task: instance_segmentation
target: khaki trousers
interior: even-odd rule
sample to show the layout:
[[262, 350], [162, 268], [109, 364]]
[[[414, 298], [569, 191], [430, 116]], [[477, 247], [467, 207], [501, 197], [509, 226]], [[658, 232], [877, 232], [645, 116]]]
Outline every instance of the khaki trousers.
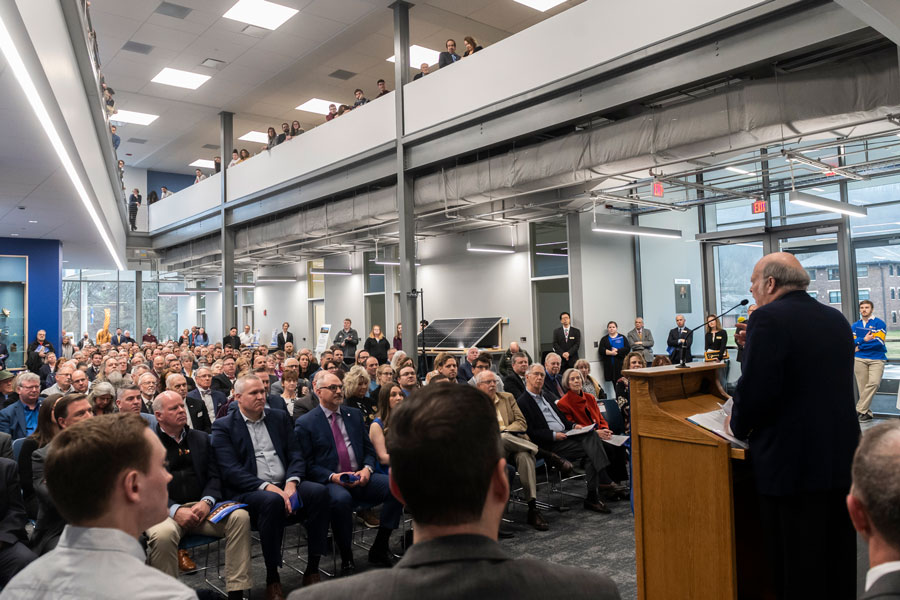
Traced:
[[534, 443], [520, 436], [504, 432], [500, 432], [505, 453], [513, 457], [521, 480], [527, 501], [536, 500], [536, 475], [535, 458], [538, 448]]
[[870, 406], [875, 394], [880, 386], [885, 364], [884, 360], [855, 358], [854, 365], [854, 371], [857, 382], [859, 394], [859, 399], [855, 408], [859, 414], [871, 414]]
[[[176, 578], [179, 574], [178, 559], [178, 545], [185, 533], [204, 535], [226, 539], [225, 560], [226, 591], [248, 590], [252, 588], [250, 573], [251, 560], [250, 551], [251, 544], [249, 515], [245, 509], [236, 509], [217, 524], [205, 520], [195, 528], [186, 532], [175, 520], [170, 517], [147, 530], [149, 541], [149, 561], [150, 565]], [[195, 503], [189, 503], [181, 506], [189, 507]]]

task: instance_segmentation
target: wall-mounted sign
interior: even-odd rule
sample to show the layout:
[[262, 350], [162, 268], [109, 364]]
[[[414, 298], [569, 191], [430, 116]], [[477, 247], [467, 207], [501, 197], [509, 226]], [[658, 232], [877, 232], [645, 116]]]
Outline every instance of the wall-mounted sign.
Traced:
[[767, 202], [764, 200], [755, 200], [752, 205], [752, 214], [762, 214], [766, 212], [767, 206]]
[[691, 292], [691, 279], [674, 279], [675, 303], [675, 312], [681, 314], [692, 313]]

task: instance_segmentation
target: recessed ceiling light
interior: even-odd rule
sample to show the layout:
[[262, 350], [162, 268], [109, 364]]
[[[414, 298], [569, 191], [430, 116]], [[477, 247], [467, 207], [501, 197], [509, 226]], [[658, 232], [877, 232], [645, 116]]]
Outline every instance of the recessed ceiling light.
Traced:
[[[410, 52], [410, 65], [417, 68], [424, 63], [431, 65], [438, 63], [440, 54], [440, 52], [416, 45], [412, 45], [409, 50]], [[395, 56], [385, 59], [390, 62], [395, 62]]]
[[29, 220], [28, 223], [35, 224], [39, 223], [38, 222], [37, 220]]
[[14, 237], [18, 237], [20, 235], [17, 233], [11, 233], [10, 235]]
[[188, 165], [190, 166], [211, 169], [215, 168], [215, 164], [213, 160], [203, 159], [198, 159]]
[[339, 106], [339, 102], [325, 100], [317, 98], [313, 98], [295, 108], [295, 109], [318, 114], [325, 115], [329, 114], [329, 105], [334, 104], [335, 106]]
[[813, 190], [812, 191], [820, 192], [825, 192], [825, 190], [821, 188], [815, 187], [811, 189]]
[[143, 125], [148, 125], [156, 120], [160, 116], [151, 114], [124, 110], [120, 110], [109, 119], [115, 122], [121, 123]]
[[564, 2], [566, 0], [514, 0], [517, 2], [524, 5], [542, 12], [544, 12]]
[[151, 81], [157, 83], [195, 90], [211, 78], [207, 75], [166, 67], [161, 70]]
[[275, 30], [299, 11], [295, 9], [264, 0], [239, 0], [232, 8], [225, 13], [223, 17], [271, 30]]
[[736, 167], [726, 167], [725, 170], [744, 175], [751, 175], [754, 174], [750, 172]]
[[239, 140], [253, 142], [264, 143], [268, 143], [268, 135], [265, 133], [257, 131], [251, 131], [238, 138]]

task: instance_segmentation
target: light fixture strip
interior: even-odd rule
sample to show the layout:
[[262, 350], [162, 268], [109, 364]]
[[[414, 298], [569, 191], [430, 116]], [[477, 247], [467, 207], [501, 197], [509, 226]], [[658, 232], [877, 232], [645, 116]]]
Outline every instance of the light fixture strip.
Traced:
[[870, 179], [868, 176], [861, 175], [842, 167], [829, 165], [829, 164], [804, 156], [802, 154], [786, 151], [783, 152], [787, 161], [792, 162], [797, 162], [827, 173], [832, 173], [850, 179], [862, 181]]
[[119, 270], [126, 270], [94, 206], [71, 158], [66, 150], [61, 137], [54, 127], [55, 120], [51, 118], [15, 44], [1, 15], [0, 18], [0, 48], [18, 81], [27, 100], [48, 137], [75, 189]]
[[867, 217], [867, 207], [862, 207], [814, 195], [796, 191], [792, 191], [789, 195], [789, 202], [795, 204], [826, 211], [860, 217]]
[[607, 233], [621, 235], [643, 236], [676, 239], [682, 239], [682, 232], [679, 230], [675, 230], [651, 227], [628, 225], [623, 224], [621, 225], [606, 223], [600, 223], [594, 222], [592, 225], [592, 231], [602, 233]]

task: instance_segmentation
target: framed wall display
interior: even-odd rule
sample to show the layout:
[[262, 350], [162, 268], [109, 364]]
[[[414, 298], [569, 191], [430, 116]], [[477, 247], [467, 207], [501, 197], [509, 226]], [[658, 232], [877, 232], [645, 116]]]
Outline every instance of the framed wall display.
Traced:
[[679, 314], [692, 313], [691, 292], [691, 279], [675, 279], [674, 282], [675, 304], [675, 312]]
[[0, 255], [0, 344], [6, 347], [9, 356], [6, 362], [6, 369], [19, 369], [25, 367], [26, 335], [28, 320], [28, 256]]

